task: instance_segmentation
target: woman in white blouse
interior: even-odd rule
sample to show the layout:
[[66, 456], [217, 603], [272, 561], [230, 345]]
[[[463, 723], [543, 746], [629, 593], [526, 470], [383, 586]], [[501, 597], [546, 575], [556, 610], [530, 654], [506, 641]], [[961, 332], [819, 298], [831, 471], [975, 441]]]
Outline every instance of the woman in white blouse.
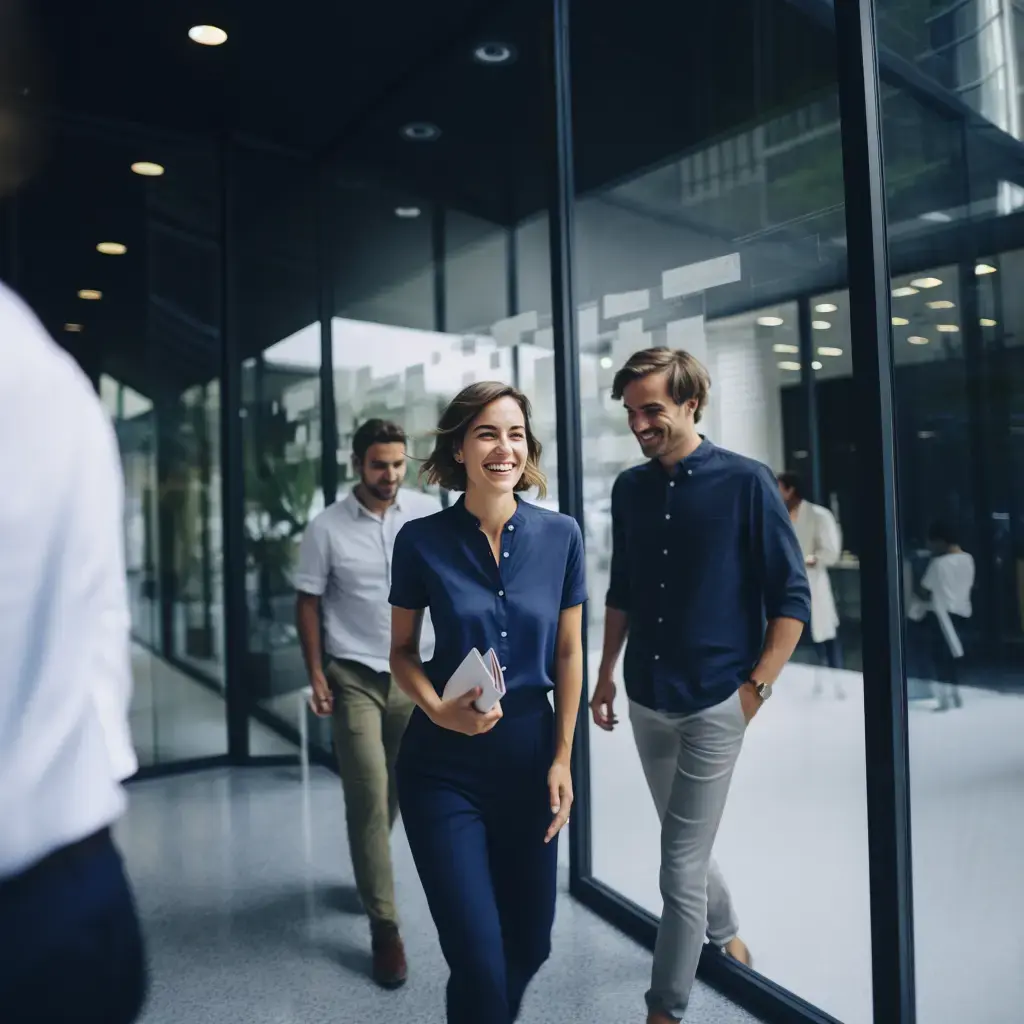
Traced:
[[[811, 592], [811, 612], [810, 633], [820, 658], [830, 669], [842, 668], [838, 636], [839, 619], [828, 570], [838, 562], [842, 551], [841, 530], [831, 510], [804, 499], [801, 479], [798, 473], [784, 472], [777, 477], [781, 495], [788, 509], [792, 523], [803, 553]], [[834, 675], [837, 697], [845, 696], [839, 675]], [[820, 682], [816, 681], [815, 692], [820, 691]]]

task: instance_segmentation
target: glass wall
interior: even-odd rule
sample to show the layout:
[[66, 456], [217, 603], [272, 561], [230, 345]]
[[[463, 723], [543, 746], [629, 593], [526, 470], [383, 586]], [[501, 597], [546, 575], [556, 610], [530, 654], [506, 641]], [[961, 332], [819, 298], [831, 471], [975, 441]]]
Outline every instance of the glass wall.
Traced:
[[[930, 230], [929, 251], [944, 256], [893, 279], [892, 306], [898, 492], [905, 581], [905, 656], [909, 707], [915, 951], [918, 1021], [929, 1023], [965, 1017], [1001, 1024], [1019, 1018], [1024, 986], [1017, 964], [1023, 952], [1019, 928], [1004, 909], [1024, 905], [1024, 883], [1007, 859], [1023, 838], [1024, 779], [1020, 773], [1020, 738], [1024, 717], [1022, 549], [1024, 536], [1020, 499], [1022, 369], [1017, 291], [1018, 251], [992, 251], [986, 241], [994, 218], [1011, 219], [1002, 236], [1018, 245], [1024, 163], [1019, 152], [1021, 19], [1013, 4], [963, 4], [930, 14], [903, 4], [879, 0], [881, 42], [897, 44], [922, 70], [990, 123], [987, 131], [972, 127], [944, 194], [916, 186], [914, 199], [888, 187], [889, 223], [914, 215]], [[964, 125], [916, 105], [884, 105], [885, 175], [900, 181], [902, 151], [893, 149], [898, 138], [963, 138]], [[949, 227], [967, 218], [969, 227], [949, 245]], [[890, 254], [898, 264], [900, 237], [890, 227]]]
[[[93, 379], [114, 422], [125, 474], [125, 546], [132, 621], [133, 735], [141, 767], [226, 754], [222, 567], [221, 460], [218, 384], [220, 352], [220, 264], [219, 191], [216, 150], [199, 142], [157, 140], [139, 132], [86, 129], [67, 121], [58, 129], [39, 127], [45, 159], [17, 196], [16, 234], [11, 247], [16, 287]], [[151, 174], [137, 174], [139, 161], [149, 162]]]
[[[836, 77], [830, 33], [787, 4], [747, 3], [742, 17], [704, 10], [701, 18], [643, 1], [610, 11], [574, 3], [572, 36], [576, 179], [575, 229], [591, 608], [589, 667], [592, 685], [599, 663], [609, 548], [608, 499], [615, 475], [642, 458], [622, 408], [609, 398], [613, 373], [633, 351], [656, 344], [686, 349], [706, 363], [713, 384], [701, 431], [716, 444], [756, 459], [774, 471], [801, 471], [812, 500], [821, 444], [806, 397], [816, 374], [832, 377], [850, 365], [847, 310], [822, 299], [806, 306], [814, 280], [841, 278], [845, 262], [842, 170]], [[872, 1020], [863, 705], [860, 674], [829, 665], [810, 643], [784, 672], [771, 705], [750, 727], [715, 850], [757, 971], [845, 1022]], [[612, 734], [590, 730], [593, 876], [651, 913], [661, 913], [659, 824], [634, 745], [620, 676], [620, 726]], [[831, 569], [854, 622], [860, 617], [855, 567], [848, 558]], [[698, 89], [687, 54], [717, 53], [713, 66], [704, 61]], [[843, 498], [855, 520], [856, 485], [843, 480]], [[751, 866], [770, 850], [763, 872]], [[840, 477], [854, 469], [849, 451]], [[819, 416], [836, 415], [820, 400]]]

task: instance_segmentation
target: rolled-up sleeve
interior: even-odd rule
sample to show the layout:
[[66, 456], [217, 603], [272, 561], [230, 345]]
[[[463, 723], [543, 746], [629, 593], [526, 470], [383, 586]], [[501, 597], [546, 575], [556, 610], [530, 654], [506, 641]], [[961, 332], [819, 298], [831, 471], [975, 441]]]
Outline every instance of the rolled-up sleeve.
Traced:
[[293, 584], [298, 592], [321, 597], [325, 592], [330, 574], [329, 543], [328, 532], [321, 518], [316, 518], [308, 526], [301, 541]]
[[766, 619], [791, 618], [807, 624], [810, 619], [810, 591], [803, 555], [787, 510], [781, 498], [775, 478], [767, 468], [763, 467], [755, 482], [753, 523], [755, 535], [754, 548], [762, 578]]
[[423, 571], [423, 563], [417, 545], [415, 524], [417, 520], [404, 525], [399, 531], [395, 540], [392, 564], [389, 602], [392, 606], [413, 610], [426, 609], [430, 603]]
[[609, 584], [606, 596], [606, 606], [622, 611], [628, 612], [631, 606], [630, 595], [629, 565], [623, 508], [625, 499], [623, 493], [624, 486], [622, 476], [613, 485], [611, 499], [611, 527], [612, 547], [610, 565]]
[[574, 519], [570, 519], [570, 529], [569, 546], [563, 583], [561, 605], [562, 610], [583, 604], [587, 598], [584, 545], [581, 531], [579, 525]]

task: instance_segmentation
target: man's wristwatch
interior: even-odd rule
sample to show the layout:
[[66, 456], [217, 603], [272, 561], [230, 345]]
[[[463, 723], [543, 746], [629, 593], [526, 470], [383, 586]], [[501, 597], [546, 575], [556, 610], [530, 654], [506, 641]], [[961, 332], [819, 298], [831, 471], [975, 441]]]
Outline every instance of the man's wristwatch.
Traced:
[[773, 684], [759, 682], [754, 679], [750, 679], [749, 682], [762, 703], [768, 700], [772, 696]]

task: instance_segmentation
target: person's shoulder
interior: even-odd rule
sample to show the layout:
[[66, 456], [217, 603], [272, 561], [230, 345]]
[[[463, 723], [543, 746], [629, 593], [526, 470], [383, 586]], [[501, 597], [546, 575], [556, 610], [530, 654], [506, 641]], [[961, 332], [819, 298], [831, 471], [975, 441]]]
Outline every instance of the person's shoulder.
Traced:
[[558, 510], [547, 507], [531, 502], [523, 501], [521, 506], [526, 514], [535, 519], [538, 523], [542, 524], [545, 531], [562, 536], [569, 536], [579, 532], [579, 524], [575, 518]]
[[410, 520], [429, 517], [441, 512], [443, 508], [440, 501], [436, 496], [419, 491], [409, 489], [402, 492], [401, 501], [403, 509], [408, 516]]
[[441, 508], [438, 504], [433, 511], [427, 511], [412, 518], [406, 519], [398, 531], [398, 536], [402, 537], [404, 542], [421, 543], [435, 538], [440, 534], [448, 530], [454, 513], [454, 508]]
[[712, 459], [716, 468], [739, 478], [763, 480], [768, 479], [776, 486], [776, 479], [774, 474], [768, 466], [758, 460], [726, 448], [715, 446], [712, 452]]
[[308, 523], [307, 530], [320, 531], [330, 530], [339, 524], [350, 520], [352, 515], [349, 503], [352, 499], [351, 493], [338, 499], [318, 512]]

